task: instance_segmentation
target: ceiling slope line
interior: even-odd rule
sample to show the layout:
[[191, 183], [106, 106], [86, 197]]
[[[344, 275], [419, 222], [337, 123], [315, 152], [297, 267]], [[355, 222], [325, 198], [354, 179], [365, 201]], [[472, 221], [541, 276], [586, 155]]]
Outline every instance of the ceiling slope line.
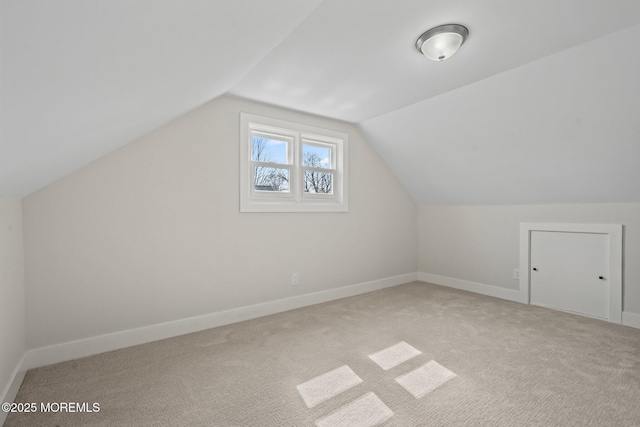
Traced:
[[255, 63], [251, 66], [243, 73], [227, 88], [225, 92], [221, 93], [218, 97], [223, 95], [234, 96], [232, 97], [247, 99], [230, 93], [236, 85], [248, 75], [267, 57], [296, 31], [320, 6], [325, 0], [321, 0], [310, 12], [300, 19], [300, 21], [294, 26], [276, 43], [262, 55], [254, 59]]

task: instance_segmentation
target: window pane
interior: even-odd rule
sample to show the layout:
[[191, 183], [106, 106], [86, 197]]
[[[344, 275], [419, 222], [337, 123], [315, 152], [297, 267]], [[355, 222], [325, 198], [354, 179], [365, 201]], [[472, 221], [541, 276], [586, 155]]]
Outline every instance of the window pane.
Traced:
[[262, 191], [289, 192], [289, 170], [287, 169], [266, 167], [262, 166], [255, 166], [254, 185], [255, 190]]
[[305, 171], [304, 188], [305, 193], [328, 194], [333, 194], [333, 174], [331, 173], [310, 171]]
[[252, 160], [254, 161], [269, 162], [287, 164], [287, 142], [285, 141], [258, 136], [253, 136], [252, 141]]
[[331, 168], [331, 149], [327, 147], [322, 147], [314, 145], [309, 145], [303, 144], [303, 166], [313, 167], [320, 168]]

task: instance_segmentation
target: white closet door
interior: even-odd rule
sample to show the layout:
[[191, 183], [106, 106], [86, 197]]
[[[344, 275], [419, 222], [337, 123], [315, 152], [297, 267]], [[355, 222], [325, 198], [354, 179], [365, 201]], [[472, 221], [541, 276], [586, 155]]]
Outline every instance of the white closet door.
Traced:
[[609, 319], [609, 234], [567, 232], [531, 231], [530, 264], [531, 304], [568, 311], [598, 318]]

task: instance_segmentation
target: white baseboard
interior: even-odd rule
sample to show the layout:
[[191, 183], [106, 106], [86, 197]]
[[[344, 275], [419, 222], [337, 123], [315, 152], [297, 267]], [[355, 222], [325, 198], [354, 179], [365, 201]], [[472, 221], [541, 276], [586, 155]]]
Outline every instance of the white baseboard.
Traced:
[[450, 277], [437, 275], [429, 273], [421, 272], [418, 275], [420, 281], [431, 283], [443, 286], [472, 292], [480, 294], [516, 302], [522, 302], [519, 290], [513, 290], [485, 284], [458, 279]]
[[[13, 402], [27, 370], [38, 367], [163, 339], [274, 314], [285, 311], [348, 297], [407, 283], [418, 280], [521, 303], [519, 291], [428, 273], [421, 272], [401, 275], [339, 288], [322, 291], [195, 317], [114, 333], [27, 351], [15, 369], [10, 382], [5, 388], [0, 402]], [[622, 312], [622, 324], [640, 329], [640, 313]], [[7, 415], [0, 411], [0, 426]]]
[[299, 308], [365, 293], [418, 280], [418, 273], [406, 274], [368, 282], [278, 300], [170, 322], [134, 329], [99, 336], [30, 350], [26, 354], [25, 368], [29, 369], [78, 358], [190, 333]]
[[[522, 300], [521, 296], [519, 291], [459, 279], [427, 273], [421, 272], [418, 275], [418, 280], [443, 286], [472, 292], [480, 294], [499, 298], [511, 301], [527, 304], [528, 302]], [[623, 325], [640, 329], [640, 314], [624, 311], [622, 314], [622, 323]]]
[[[2, 395], [0, 397], [0, 403], [9, 402], [14, 402], [20, 387], [24, 379], [26, 373], [25, 362], [25, 357], [24, 354], [14, 370], [9, 382], [3, 391]], [[8, 414], [3, 411], [0, 411], [0, 425], [1, 427], [4, 423]]]
[[632, 327], [640, 329], [640, 314], [633, 313], [625, 311], [623, 311], [622, 314], [622, 324], [626, 326]]

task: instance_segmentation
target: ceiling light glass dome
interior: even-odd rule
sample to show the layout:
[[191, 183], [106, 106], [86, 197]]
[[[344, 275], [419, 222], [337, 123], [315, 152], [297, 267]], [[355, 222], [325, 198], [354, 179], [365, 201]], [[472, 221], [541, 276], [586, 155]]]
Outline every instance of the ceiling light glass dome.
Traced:
[[454, 55], [466, 39], [469, 33], [468, 29], [462, 25], [454, 24], [449, 24], [433, 28], [421, 35], [416, 42], [417, 49], [428, 58], [435, 61], [442, 61]]

